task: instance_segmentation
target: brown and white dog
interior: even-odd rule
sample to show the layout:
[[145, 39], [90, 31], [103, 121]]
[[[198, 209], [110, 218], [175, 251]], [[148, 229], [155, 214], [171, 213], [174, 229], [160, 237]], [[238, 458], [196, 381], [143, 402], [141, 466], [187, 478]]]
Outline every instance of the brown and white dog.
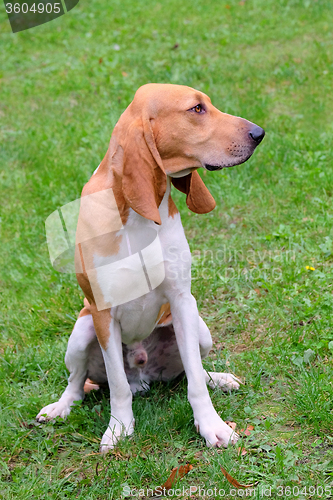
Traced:
[[75, 401], [84, 399], [84, 387], [87, 376], [97, 384], [108, 382], [110, 388], [111, 414], [109, 425], [101, 440], [101, 450], [105, 452], [115, 446], [119, 437], [133, 433], [132, 393], [148, 389], [151, 381], [173, 379], [185, 370], [188, 382], [188, 398], [193, 409], [195, 425], [209, 446], [226, 446], [237, 441], [238, 436], [219, 416], [212, 405], [206, 384], [228, 391], [239, 387], [237, 379], [228, 373], [204, 372], [201, 359], [208, 355], [212, 345], [211, 333], [198, 313], [196, 302], [191, 293], [191, 256], [178, 211], [170, 195], [171, 183], [185, 194], [189, 209], [197, 213], [207, 213], [215, 208], [215, 202], [198, 174], [197, 169], [217, 170], [246, 162], [265, 135], [263, 129], [244, 119], [220, 112], [203, 93], [188, 87], [168, 84], [146, 84], [137, 91], [133, 101], [121, 116], [113, 132], [108, 150], [100, 165], [83, 189], [77, 231], [76, 259], [77, 279], [85, 295], [85, 306], [80, 313], [69, 340], [65, 361], [70, 374], [67, 387], [59, 401], [43, 408], [37, 416], [38, 421], [67, 416]]

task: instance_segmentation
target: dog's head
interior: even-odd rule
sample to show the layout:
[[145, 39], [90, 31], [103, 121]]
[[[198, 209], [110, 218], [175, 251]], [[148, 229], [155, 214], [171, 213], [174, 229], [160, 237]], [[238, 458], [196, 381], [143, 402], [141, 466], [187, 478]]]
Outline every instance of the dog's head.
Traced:
[[246, 161], [252, 154], [265, 135], [264, 130], [256, 125], [244, 119], [223, 113], [213, 106], [209, 97], [200, 91], [185, 86], [166, 84], [147, 84], [138, 90], [131, 105], [132, 109], [135, 114], [145, 113], [150, 122], [156, 146], [162, 160], [165, 172], [173, 178], [182, 177], [194, 169], [201, 167], [211, 171], [237, 165]]
[[185, 86], [166, 84], [148, 84], [139, 88], [132, 102], [121, 116], [114, 130], [110, 146], [111, 150], [109, 157], [113, 159], [115, 164], [122, 167], [122, 185], [125, 198], [131, 207], [139, 214], [161, 224], [158, 208], [166, 191], [166, 176], [170, 176], [175, 187], [187, 194], [187, 204], [191, 210], [197, 213], [207, 213], [215, 207], [215, 202], [196, 171], [199, 167], [212, 171], [240, 164], [246, 161], [252, 154], [265, 135], [264, 129], [244, 119], [223, 113], [213, 106], [208, 96], [201, 92]]

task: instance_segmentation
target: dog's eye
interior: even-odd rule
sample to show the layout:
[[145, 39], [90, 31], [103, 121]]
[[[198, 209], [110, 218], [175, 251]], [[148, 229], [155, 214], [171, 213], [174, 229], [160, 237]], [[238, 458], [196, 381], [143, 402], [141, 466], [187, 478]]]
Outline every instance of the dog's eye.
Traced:
[[197, 104], [197, 105], [190, 109], [190, 111], [193, 111], [197, 113], [204, 113], [205, 110], [204, 109], [201, 104]]

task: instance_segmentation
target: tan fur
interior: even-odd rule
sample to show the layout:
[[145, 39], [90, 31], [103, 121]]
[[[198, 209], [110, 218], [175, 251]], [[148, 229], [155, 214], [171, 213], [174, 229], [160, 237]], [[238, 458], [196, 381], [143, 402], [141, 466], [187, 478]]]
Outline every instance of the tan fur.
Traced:
[[173, 218], [179, 212], [170, 194], [168, 200], [168, 215]]
[[204, 184], [198, 172], [195, 171], [185, 176], [178, 178], [173, 178], [172, 181], [173, 185], [179, 190], [187, 195], [186, 200], [187, 205], [190, 210], [194, 212], [199, 214], [206, 213], [211, 211], [215, 208], [216, 204], [214, 199]]
[[91, 311], [93, 318], [94, 325], [97, 337], [100, 344], [103, 349], [106, 350], [108, 344], [110, 333], [110, 325], [112, 317], [109, 309], [98, 311], [94, 303], [91, 306]]
[[172, 322], [172, 318], [170, 304], [168, 303], [164, 304], [163, 304], [160, 309], [157, 318], [157, 324], [166, 326], [166, 325], [171, 323]]
[[82, 317], [86, 316], [91, 314], [90, 310], [89, 310], [85, 307], [82, 309], [81, 310], [78, 316], [79, 318]]

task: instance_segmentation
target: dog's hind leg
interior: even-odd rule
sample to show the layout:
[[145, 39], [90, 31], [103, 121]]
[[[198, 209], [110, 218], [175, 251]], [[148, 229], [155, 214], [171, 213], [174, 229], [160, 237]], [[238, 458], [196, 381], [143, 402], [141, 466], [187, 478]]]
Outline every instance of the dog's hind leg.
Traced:
[[[205, 379], [207, 384], [212, 388], [220, 387], [219, 388], [226, 392], [239, 389], [240, 381], [233, 375], [228, 373], [212, 372], [205, 372]], [[203, 319], [199, 316], [199, 335], [200, 353], [203, 360], [208, 354], [212, 347], [212, 340], [210, 332], [208, 328]]]
[[88, 368], [89, 349], [92, 343], [97, 341], [95, 331], [91, 314], [87, 314], [85, 310], [85, 314], [78, 318], [76, 322], [72, 333], [69, 339], [65, 359], [65, 363], [70, 373], [67, 386], [59, 401], [48, 405], [40, 411], [36, 418], [40, 422], [47, 420], [51, 420], [57, 417], [64, 418], [69, 415], [71, 408], [76, 401], [83, 400], [84, 396], [84, 392], [83, 388], [87, 376]]
[[201, 358], [203, 359], [208, 356], [209, 353], [213, 345], [212, 339], [211, 336], [209, 329], [202, 318], [199, 315], [199, 343]]
[[241, 381], [236, 377], [230, 373], [212, 372], [206, 372], [205, 376], [206, 382], [209, 386], [213, 389], [218, 387], [224, 391], [224, 392], [228, 392], [232, 390], [238, 390], [240, 386]]

